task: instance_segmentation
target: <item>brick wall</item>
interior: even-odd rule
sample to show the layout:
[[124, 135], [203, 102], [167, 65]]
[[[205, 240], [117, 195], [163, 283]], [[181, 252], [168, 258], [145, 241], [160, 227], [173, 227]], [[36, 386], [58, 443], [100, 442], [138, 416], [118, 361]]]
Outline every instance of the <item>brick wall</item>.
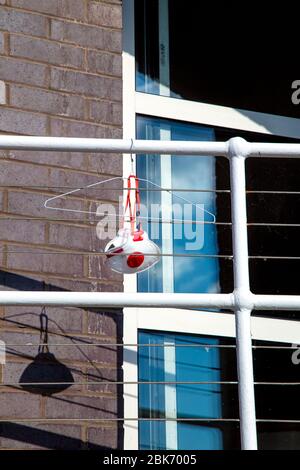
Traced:
[[[0, 133], [48, 136], [122, 138], [121, 30], [122, 26], [121, 0], [0, 0]], [[116, 343], [122, 339], [122, 317], [120, 312], [80, 309], [47, 308], [44, 312], [48, 318], [49, 346], [50, 355], [45, 367], [44, 356], [38, 356], [42, 306], [34, 308], [0, 308], [0, 338], [7, 343], [7, 363], [2, 368], [0, 378], [2, 384], [0, 401], [0, 449], [56, 448], [76, 449], [122, 446], [122, 433], [116, 422], [100, 421], [122, 415], [122, 390], [103, 382], [120, 379], [121, 350], [113, 346], [99, 347], [99, 343]], [[102, 257], [90, 253], [103, 250], [104, 242], [96, 237], [96, 218], [87, 214], [46, 210], [43, 206], [46, 199], [68, 188], [80, 187], [108, 177], [122, 175], [122, 161], [119, 155], [72, 154], [44, 152], [2, 151], [0, 178], [0, 279], [1, 289], [42, 290], [122, 291], [122, 278], [105, 268]], [[71, 372], [75, 383], [67, 389], [49, 396], [36, 389], [24, 390], [19, 384], [35, 363], [36, 382], [41, 381], [42, 373], [48, 379], [56, 367], [61, 367], [57, 361], [65, 366], [64, 373]], [[118, 185], [111, 190], [103, 187], [93, 191], [81, 192], [66, 200], [59, 201], [60, 207], [94, 211], [99, 201], [117, 203]]]

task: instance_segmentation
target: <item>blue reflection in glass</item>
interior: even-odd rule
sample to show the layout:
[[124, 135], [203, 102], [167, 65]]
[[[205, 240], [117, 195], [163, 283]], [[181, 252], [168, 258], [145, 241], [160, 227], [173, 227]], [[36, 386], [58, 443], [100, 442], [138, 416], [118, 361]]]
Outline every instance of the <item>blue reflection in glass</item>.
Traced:
[[[193, 220], [193, 224], [184, 224], [183, 216], [186, 205], [175, 196], [181, 196], [198, 205], [203, 205], [208, 213], [216, 214], [216, 195], [215, 159], [210, 157], [178, 156], [171, 158], [171, 180], [173, 189], [184, 189], [189, 191], [175, 191], [172, 196], [173, 217], [183, 221], [173, 227], [172, 253], [186, 255], [216, 255], [218, 250], [216, 226], [212, 224], [195, 224], [196, 221], [213, 221], [213, 217], [207, 213], [188, 207], [189, 212], [185, 219]], [[207, 344], [208, 348], [176, 348], [176, 374], [174, 381], [220, 382], [220, 359], [218, 349], [208, 346], [220, 344], [218, 340], [190, 336], [140, 332], [139, 337], [139, 344], [161, 344], [170, 340], [176, 344]], [[174, 257], [174, 272], [167, 273], [174, 278], [174, 291], [178, 293], [194, 293], [219, 292], [219, 264], [216, 258], [183, 257]], [[177, 418], [200, 418], [205, 419], [222, 418], [220, 385], [175, 385]], [[166, 130], [171, 140], [204, 141], [215, 141], [215, 130], [202, 126], [139, 116], [137, 120], [137, 137], [141, 139], [160, 140]], [[217, 450], [223, 448], [222, 433], [220, 429], [199, 423], [177, 422], [176, 448], [188, 450]], [[139, 352], [139, 381], [162, 382], [166, 381], [165, 349], [161, 347], [140, 347]], [[139, 416], [146, 418], [166, 418], [165, 385], [159, 384], [141, 384], [139, 388]], [[166, 449], [166, 423], [157, 421], [142, 421], [139, 425], [140, 449]], [[154, 155], [139, 155], [137, 161], [137, 173], [139, 178], [148, 180], [161, 186], [161, 159]], [[158, 263], [154, 268], [138, 275], [138, 291], [143, 292], [163, 292], [162, 263]], [[155, 188], [148, 182], [141, 181], [140, 187], [148, 191], [141, 191], [141, 201], [148, 209], [154, 204], [161, 205], [161, 191], [150, 191]], [[158, 245], [162, 248], [162, 223], [147, 222], [142, 225]], [[206, 192], [194, 192], [194, 190], [209, 190]]]
[[[212, 216], [182, 202], [176, 195], [183, 197], [198, 205], [203, 205], [208, 213], [216, 214], [216, 197], [214, 192], [193, 192], [193, 190], [214, 190], [216, 186], [215, 167], [215, 159], [210, 157], [176, 156], [171, 159], [172, 183], [172, 188], [190, 190], [191, 192], [177, 191], [173, 193], [173, 218], [182, 219], [185, 211], [185, 220], [213, 222]], [[174, 257], [174, 291], [178, 293], [193, 293], [220, 292], [218, 259], [213, 258]], [[167, 129], [170, 134], [171, 140], [204, 141], [211, 141], [216, 140], [214, 130], [202, 126], [139, 116], [137, 120], [137, 138], [157, 140], [161, 139], [161, 132]], [[173, 253], [191, 255], [195, 254], [208, 255], [218, 253], [216, 226], [212, 224], [201, 225], [180, 223], [174, 225]], [[140, 155], [137, 160], [137, 172], [139, 177], [161, 185], [160, 157], [151, 155]], [[152, 269], [138, 276], [138, 288], [140, 292], [162, 292], [162, 262]], [[142, 191], [141, 200], [149, 209], [152, 204], [161, 204], [161, 193], [156, 191]], [[153, 239], [161, 248], [161, 224], [143, 224], [153, 240], [152, 232], [158, 233], [160, 237]], [[141, 182], [141, 189], [154, 189], [149, 183]]]
[[[210, 339], [193, 336], [146, 332], [139, 332], [139, 344], [146, 345], [163, 345], [166, 341], [175, 345], [207, 345], [207, 348], [199, 347], [176, 347], [176, 376], [171, 380], [178, 382], [221, 382], [219, 349], [211, 346], [219, 344], [217, 339]], [[177, 417], [181, 420], [192, 418], [201, 419], [220, 419], [222, 414], [221, 403], [221, 390], [220, 385], [210, 384], [176, 384], [176, 397]], [[177, 425], [177, 449], [182, 450], [221, 450], [223, 446], [222, 431], [216, 427], [197, 422], [192, 423], [179, 421]], [[164, 358], [165, 348], [160, 346], [140, 346], [139, 351], [139, 381], [165, 382], [165, 367]], [[165, 384], [141, 384], [139, 388], [139, 395], [140, 417], [147, 418], [165, 418]], [[139, 449], [166, 449], [166, 423], [158, 421], [141, 421], [139, 427]]]

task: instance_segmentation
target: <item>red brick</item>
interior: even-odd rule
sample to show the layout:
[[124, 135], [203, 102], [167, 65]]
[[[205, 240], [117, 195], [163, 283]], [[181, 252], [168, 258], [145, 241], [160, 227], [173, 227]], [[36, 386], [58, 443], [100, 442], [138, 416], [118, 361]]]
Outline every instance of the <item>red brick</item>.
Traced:
[[[113, 280], [118, 282], [122, 282], [122, 275], [111, 270], [108, 266], [106, 262], [106, 259], [102, 256], [92, 256], [92, 255], [88, 257], [89, 259], [88, 267], [89, 269], [89, 277], [94, 278], [101, 280]], [[108, 239], [107, 242], [109, 241]]]
[[84, 19], [85, 13], [84, 0], [43, 0], [11, 0], [11, 5], [14, 7], [19, 7], [23, 9], [30, 10], [64, 18], [71, 18], [80, 20]]
[[0, 7], [0, 29], [11, 32], [14, 32], [28, 34], [32, 36], [38, 36], [45, 37], [47, 36], [48, 26], [47, 18], [43, 16], [24, 12], [9, 8]]
[[[49, 176], [49, 187], [59, 187], [68, 189], [79, 188], [78, 192], [73, 194], [72, 197], [88, 198], [97, 201], [98, 205], [101, 200], [105, 200], [118, 202], [118, 198], [122, 193], [122, 180], [117, 180], [106, 182], [107, 178], [103, 176], [89, 175], [73, 171], [73, 172], [63, 169], [55, 168], [51, 168]], [[87, 185], [95, 184], [96, 185], [87, 189]], [[91, 210], [96, 210], [96, 207], [91, 207]], [[102, 180], [103, 184], [96, 184], [101, 182]], [[64, 200], [68, 200], [67, 196]]]
[[98, 101], [90, 101], [90, 117], [98, 123], [102, 123], [118, 125], [122, 125], [122, 107], [120, 103], [113, 103]]
[[14, 241], [28, 243], [37, 243], [41, 244], [45, 243], [45, 222], [37, 221], [19, 220], [9, 219], [0, 219], [0, 241]]
[[117, 128], [113, 128], [103, 125], [96, 125], [91, 123], [75, 121], [67, 120], [56, 118], [51, 118], [51, 134], [54, 136], [77, 137], [90, 138], [121, 138], [122, 130]]
[[81, 427], [79, 426], [64, 424], [54, 424], [34, 423], [2, 423], [1, 428], [0, 445], [1, 449], [24, 450], [52, 449], [63, 450], [80, 450], [84, 444], [81, 440]]
[[116, 337], [121, 327], [122, 323], [122, 317], [121, 313], [110, 311], [112, 312], [106, 312], [99, 309], [97, 310], [93, 311], [88, 311], [88, 333], [94, 335], [102, 335], [112, 337]]
[[101, 98], [113, 101], [121, 101], [122, 95], [122, 84], [120, 79], [104, 77], [67, 70], [58, 69], [54, 67], [51, 71], [51, 88], [53, 89], [65, 91], [92, 97]]
[[66, 116], [77, 118], [84, 118], [84, 99], [70, 95], [66, 95], [58, 93], [50, 92], [39, 89], [34, 89], [16, 85], [10, 85], [10, 104], [15, 107], [34, 111], [38, 111], [50, 114]]
[[59, 224], [51, 223], [49, 229], [49, 244], [61, 247], [65, 247], [70, 248], [77, 250], [92, 251], [103, 251], [105, 246], [105, 242], [98, 239], [95, 227], [80, 227], [72, 225]]
[[54, 397], [46, 398], [46, 416], [53, 419], [58, 418], [68, 419], [69, 418], [94, 419], [117, 418], [117, 400], [112, 398], [96, 397], [84, 397], [82, 396], [68, 397], [64, 400], [60, 394], [59, 400]]
[[90, 72], [121, 77], [122, 73], [122, 60], [121, 55], [111, 54], [112, 53], [99, 52], [92, 50], [88, 50], [88, 71]]
[[[99, 364], [116, 366], [117, 360], [117, 351], [116, 347], [105, 347], [93, 345], [95, 343], [101, 343], [101, 338], [94, 339], [76, 337], [73, 333], [71, 338], [65, 335], [57, 330], [53, 331], [51, 322], [49, 322], [49, 338], [48, 336], [49, 351], [55, 355], [56, 359], [66, 364], [72, 364], [76, 361], [86, 365], [88, 363], [91, 368], [98, 367]], [[40, 333], [31, 333], [25, 332], [20, 329], [20, 332], [0, 331], [0, 340], [5, 341], [8, 361], [19, 359], [26, 360], [34, 359], [38, 353], [40, 341]], [[11, 324], [1, 319], [2, 328]], [[75, 365], [75, 371], [79, 367]], [[18, 321], [22, 324], [22, 319]]]
[[[45, 313], [47, 314], [49, 323], [49, 332], [63, 333], [64, 332], [82, 332], [83, 319], [87, 312], [83, 309], [77, 308], [47, 307]], [[41, 307], [5, 307], [4, 311], [5, 313], [5, 319], [9, 320], [5, 323], [1, 326], [8, 326], [10, 325], [9, 321], [20, 323], [19, 324], [23, 324], [28, 328], [40, 328], [40, 319]], [[10, 326], [14, 326], [13, 322]], [[64, 341], [57, 341], [63, 343]]]
[[[63, 211], [46, 209], [44, 206], [45, 201], [49, 198], [49, 195], [45, 195], [37, 193], [23, 192], [17, 192], [9, 191], [8, 196], [8, 211], [11, 213], [20, 215], [23, 217], [29, 216], [34, 217], [45, 217], [45, 219], [51, 219], [85, 221], [85, 215], [77, 212], [67, 212]], [[73, 210], [87, 210], [84, 202], [73, 198], [67, 199], [68, 198], [57, 200], [52, 203], [53, 207], [69, 208]]]
[[40, 64], [36, 64], [15, 59], [0, 57], [0, 75], [2, 80], [22, 83], [39, 86], [43, 86], [46, 84], [46, 80], [47, 66]]
[[98, 282], [98, 291], [101, 292], [123, 292], [123, 281], [119, 283], [109, 284], [109, 281], [100, 282], [102, 281]]
[[115, 176], [122, 176], [123, 172], [123, 160], [121, 155], [117, 154], [93, 154], [88, 157], [88, 170], [95, 172], [99, 174], [103, 173]]
[[2, 246], [0, 246], [0, 265], [3, 266], [4, 266], [4, 257], [3, 259], [4, 249], [6, 249]]
[[108, 27], [122, 29], [122, 10], [121, 6], [113, 5], [106, 4], [101, 2], [91, 2], [91, 0], [88, 4], [88, 19], [90, 23], [102, 26], [106, 26]]
[[97, 283], [92, 281], [88, 282], [89, 281], [75, 280], [63, 279], [58, 277], [54, 278], [49, 277], [48, 279], [51, 287], [50, 291], [64, 290], [68, 291], [85, 292], [96, 292], [97, 290]]
[[44, 187], [48, 187], [48, 169], [42, 166], [32, 165], [17, 162], [9, 161], [3, 161], [2, 159], [1, 165], [0, 180], [0, 184], [7, 186], [16, 186], [20, 187], [23, 186]]
[[99, 446], [106, 447], [112, 449], [118, 449], [118, 432], [120, 432], [116, 426], [112, 427], [88, 427], [88, 447]]
[[52, 278], [49, 276], [47, 277], [49, 285], [48, 287], [51, 291], [55, 291], [63, 289], [68, 291], [87, 292], [123, 292], [123, 283], [111, 283], [107, 281], [102, 282], [97, 279], [90, 279], [89, 281], [77, 280], [71, 280], [59, 278], [59, 276]]
[[49, 63], [50, 64], [55, 64], [74, 67], [75, 68], [82, 68], [84, 60], [84, 50], [80, 48], [76, 48], [68, 45], [64, 45], [51, 41], [27, 37], [23, 36], [11, 35], [10, 42], [10, 51], [12, 56], [15, 56]]
[[118, 391], [121, 387], [119, 385], [112, 383], [118, 381], [118, 369], [114, 369], [110, 367], [105, 368], [97, 366], [97, 369], [88, 369], [87, 376], [87, 380], [88, 384], [87, 386], [87, 390], [92, 392], [103, 393], [111, 395], [117, 395]]
[[1, 107], [0, 110], [0, 131], [20, 134], [44, 136], [47, 135], [47, 117], [42, 115], [35, 114], [28, 112]]
[[94, 0], [94, 2], [104, 2], [110, 4], [117, 4], [121, 5], [123, 0]]
[[83, 277], [83, 256], [79, 255], [57, 253], [49, 251], [49, 252], [44, 248], [37, 248], [35, 249], [28, 247], [9, 246], [7, 257], [7, 265], [8, 269], [14, 269], [29, 272], [36, 272], [69, 275], [73, 277]]
[[84, 153], [62, 152], [53, 152], [21, 151], [9, 151], [9, 158], [14, 160], [21, 161], [29, 163], [37, 163], [41, 165], [56, 166], [74, 169], [83, 170], [88, 170], [89, 161], [88, 159], [88, 155]]
[[4, 33], [2, 32], [0, 32], [0, 52], [1, 54], [4, 53]]
[[39, 396], [34, 395], [27, 393], [7, 393], [1, 392], [0, 409], [0, 419], [23, 418], [39, 418], [40, 400]]
[[66, 42], [85, 47], [96, 49], [100, 49], [106, 51], [117, 52], [122, 53], [122, 35], [121, 31], [111, 31], [101, 27], [84, 25], [78, 23], [74, 23], [53, 19], [51, 22], [51, 38], [60, 41]]

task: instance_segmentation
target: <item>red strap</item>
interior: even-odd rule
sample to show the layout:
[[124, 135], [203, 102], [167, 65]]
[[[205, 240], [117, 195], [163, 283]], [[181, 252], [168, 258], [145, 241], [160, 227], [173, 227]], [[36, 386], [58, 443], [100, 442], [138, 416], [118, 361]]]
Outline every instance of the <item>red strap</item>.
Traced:
[[[126, 211], [129, 210], [129, 215], [131, 226], [132, 235], [135, 231], [136, 218], [140, 213], [140, 208], [141, 204], [140, 200], [139, 181], [140, 180], [136, 177], [137, 176], [132, 174], [127, 179], [128, 189], [125, 208], [124, 215], [126, 215]], [[135, 200], [134, 205], [132, 208], [131, 199], [131, 191], [132, 187], [131, 185], [131, 181], [132, 177], [135, 181]]]

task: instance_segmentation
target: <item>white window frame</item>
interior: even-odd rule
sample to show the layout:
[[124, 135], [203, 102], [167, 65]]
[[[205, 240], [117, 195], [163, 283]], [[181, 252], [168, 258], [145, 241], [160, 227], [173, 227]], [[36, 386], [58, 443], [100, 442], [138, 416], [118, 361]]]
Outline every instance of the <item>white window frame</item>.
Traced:
[[[300, 139], [300, 119], [279, 116], [184, 100], [163, 96], [151, 95], [135, 91], [135, 57], [134, 34], [134, 0], [123, 0], [124, 34], [123, 73], [123, 135], [124, 139], [136, 138], [136, 116], [140, 114], [150, 116], [214, 127], [218, 127]], [[234, 315], [202, 312], [195, 312], [188, 310], [164, 309], [163, 313], [158, 309], [124, 308], [124, 360], [123, 364], [124, 382], [132, 383], [124, 386], [124, 417], [138, 417], [138, 357], [137, 353], [138, 331], [143, 330], [165, 331], [172, 333], [183, 333], [219, 337], [236, 338], [236, 325]], [[300, 324], [292, 321], [266, 318], [249, 317], [251, 324], [251, 331], [252, 339], [290, 344], [298, 344], [300, 337]], [[124, 421], [124, 448], [128, 450], [138, 450], [138, 421]], [[124, 278], [124, 293], [137, 293], [137, 277], [133, 274]], [[130, 168], [130, 158], [124, 154], [123, 165], [124, 176], [128, 175]]]

